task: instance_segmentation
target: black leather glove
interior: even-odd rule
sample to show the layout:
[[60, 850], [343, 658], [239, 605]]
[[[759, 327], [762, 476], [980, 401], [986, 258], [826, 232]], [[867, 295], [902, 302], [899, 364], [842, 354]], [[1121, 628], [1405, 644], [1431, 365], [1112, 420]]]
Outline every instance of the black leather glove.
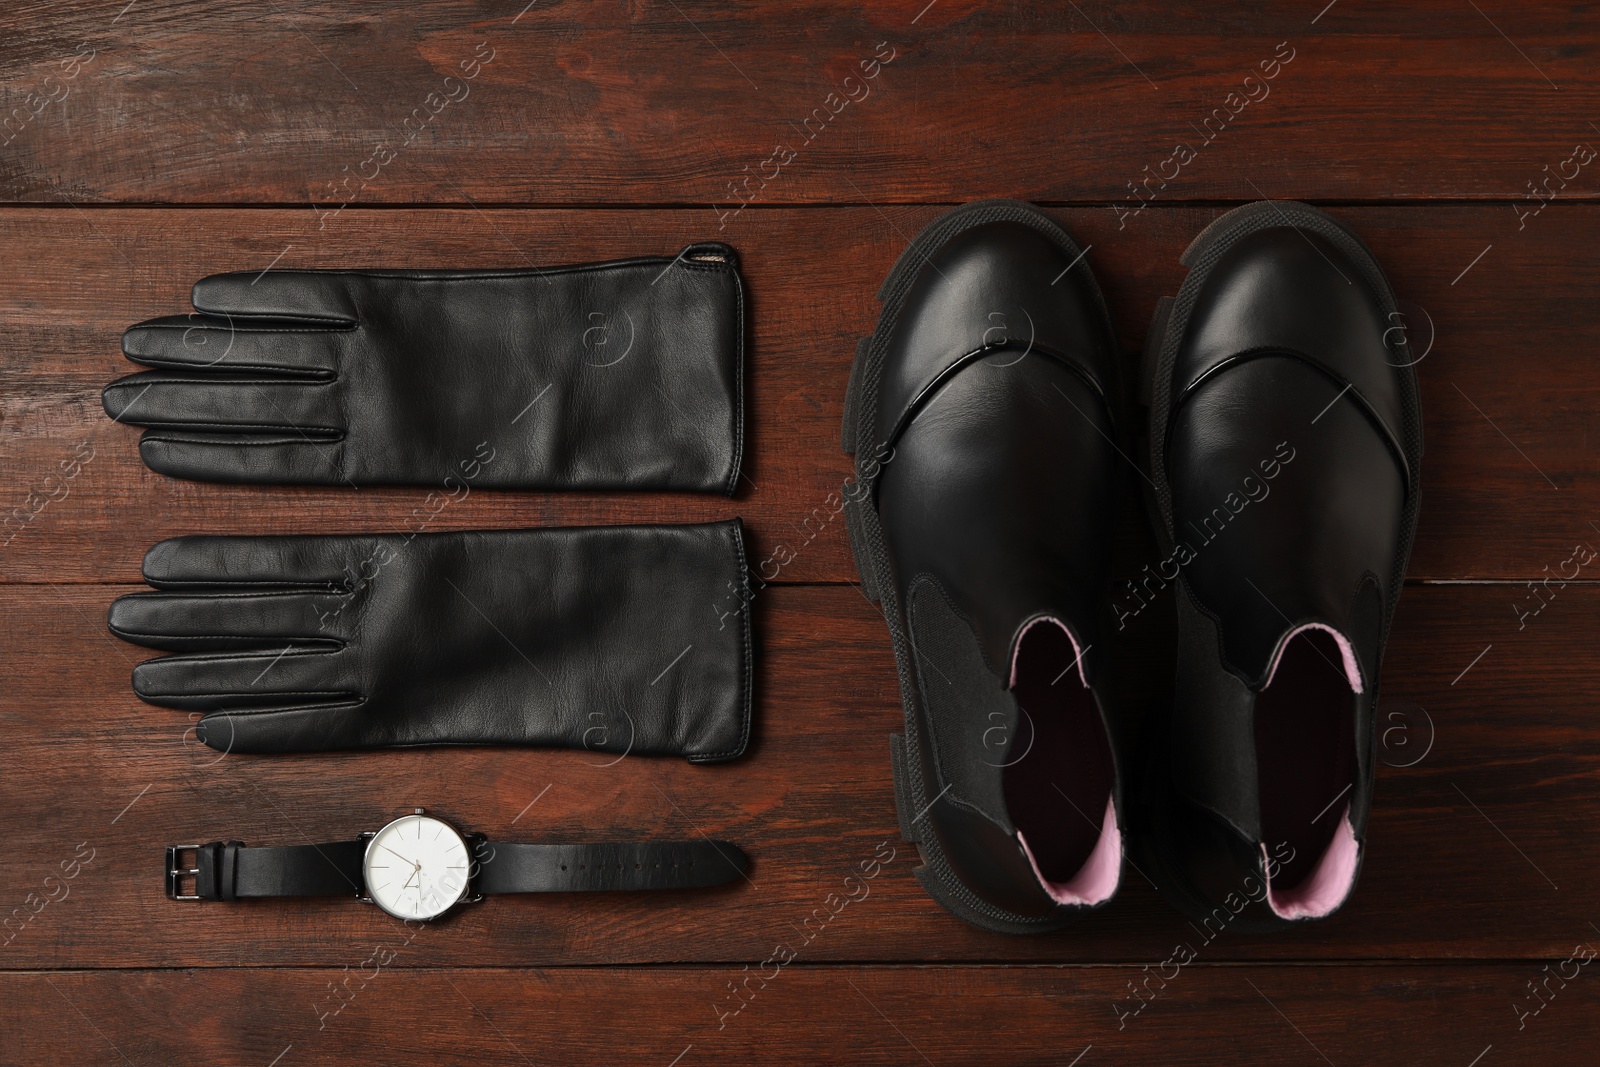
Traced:
[[558, 528], [518, 531], [366, 536], [181, 537], [156, 544], [144, 558], [144, 578], [162, 591], [121, 596], [109, 609], [111, 632], [136, 644], [182, 653], [140, 663], [133, 672], [134, 691], [148, 703], [209, 712], [197, 724], [198, 737], [213, 748], [245, 754], [440, 744], [540, 744], [604, 751], [686, 755], [691, 762], [722, 762], [743, 754], [749, 733], [751, 644], [748, 611], [726, 609], [748, 599], [741, 523], [736, 520], [703, 525]]
[[735, 252], [724, 244], [696, 244], [671, 259], [660, 257], [523, 271], [275, 271], [216, 275], [197, 282], [192, 293], [197, 314], [148, 320], [127, 330], [122, 343], [128, 358], [159, 370], [125, 377], [104, 389], [104, 408], [114, 419], [148, 428], [139, 447], [146, 465], [160, 473], [197, 480], [286, 484], [439, 484], [472, 468], [478, 486], [538, 489], [657, 489], [735, 491], [742, 448], [743, 299]]

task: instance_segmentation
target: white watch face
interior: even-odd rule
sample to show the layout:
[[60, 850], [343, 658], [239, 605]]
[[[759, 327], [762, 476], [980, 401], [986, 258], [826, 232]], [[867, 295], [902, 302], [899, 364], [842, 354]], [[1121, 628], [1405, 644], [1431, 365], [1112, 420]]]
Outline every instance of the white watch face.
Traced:
[[468, 886], [470, 857], [466, 842], [452, 826], [426, 815], [411, 815], [394, 820], [376, 833], [366, 848], [364, 866], [367, 894], [381, 909], [401, 919], [431, 919], [447, 911], [464, 897]]

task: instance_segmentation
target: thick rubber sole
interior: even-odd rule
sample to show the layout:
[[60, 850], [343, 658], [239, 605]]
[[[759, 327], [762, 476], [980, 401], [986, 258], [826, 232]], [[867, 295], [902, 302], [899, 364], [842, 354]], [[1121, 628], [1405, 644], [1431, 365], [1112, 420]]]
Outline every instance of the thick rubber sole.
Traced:
[[890, 751], [899, 829], [903, 840], [916, 846], [923, 863], [914, 872], [921, 886], [946, 910], [976, 927], [1009, 934], [1042, 933], [1068, 925], [1080, 914], [1074, 910], [1042, 917], [1019, 915], [985, 902], [958, 880], [936, 837], [922, 820], [934, 801], [922, 770], [920, 724], [909, 640], [900, 623], [901, 615], [871, 489], [873, 478], [863, 477], [863, 471], [885, 459], [875, 455], [878, 393], [884, 351], [916, 273], [939, 246], [965, 229], [993, 221], [1012, 220], [1035, 226], [1062, 245], [1087, 271], [1078, 246], [1060, 225], [1035, 207], [1018, 201], [988, 200], [965, 205], [941, 216], [917, 235], [896, 262], [877, 294], [881, 310], [874, 333], [859, 342], [846, 394], [841, 443], [844, 451], [855, 456], [858, 487], [845, 495], [845, 512], [851, 547], [866, 597], [879, 605], [889, 629], [897, 663], [904, 717], [904, 732], [891, 734]]
[[[1159, 299], [1145, 346], [1140, 378], [1140, 400], [1150, 410], [1144, 451], [1151, 479], [1145, 493], [1148, 516], [1161, 552], [1170, 554], [1175, 546], [1171, 534], [1171, 492], [1165, 464], [1164, 443], [1171, 407], [1171, 379], [1177, 346], [1186, 330], [1195, 297], [1221, 252], [1237, 239], [1264, 228], [1288, 224], [1314, 232], [1340, 246], [1361, 268], [1366, 281], [1391, 313], [1399, 314], [1398, 303], [1375, 257], [1360, 238], [1329, 215], [1309, 205], [1292, 201], [1260, 201], [1229, 211], [1201, 230], [1179, 258], [1189, 272], [1176, 295]], [[1160, 843], [1166, 836], [1162, 815], [1166, 805], [1153, 793], [1162, 778], [1153, 763], [1166, 751], [1163, 744], [1151, 744], [1140, 789], [1148, 832], [1135, 838], [1139, 858], [1153, 866], [1163, 895], [1191, 919], [1199, 920], [1214, 913], [1216, 903], [1207, 903], [1177, 872]], [[1403, 418], [1402, 444], [1413, 478], [1419, 480], [1423, 447], [1419, 388], [1405, 340], [1393, 347], [1400, 356]], [[1409, 486], [1399, 553], [1389, 587], [1394, 593], [1385, 609], [1382, 639], [1386, 642], [1413, 542], [1420, 508], [1420, 485]], [[1254, 919], [1246, 912], [1234, 917], [1228, 927], [1243, 933], [1268, 932], [1315, 920]], [[1165, 714], [1165, 709], [1156, 716], [1156, 730]]]

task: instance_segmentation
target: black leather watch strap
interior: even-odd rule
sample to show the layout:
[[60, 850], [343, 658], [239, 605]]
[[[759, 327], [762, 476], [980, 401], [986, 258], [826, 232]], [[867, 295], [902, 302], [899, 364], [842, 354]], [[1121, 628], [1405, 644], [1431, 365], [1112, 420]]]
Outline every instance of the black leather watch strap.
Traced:
[[[743, 874], [748, 865], [747, 855], [736, 845], [719, 841], [578, 844], [493, 844], [479, 840], [475, 846], [472, 891], [483, 894], [700, 888], [724, 884]], [[346, 842], [250, 848], [238, 842], [217, 842], [196, 846], [179, 846], [166, 849], [166, 887], [169, 898], [191, 900], [230, 900], [259, 897], [360, 896], [364, 891], [363, 859], [368, 842], [360, 839]], [[195, 892], [183, 894], [183, 881], [192, 876]], [[193, 866], [182, 865], [189, 852], [194, 854]]]
[[743, 874], [749, 862], [740, 847], [727, 842], [703, 840], [691, 842], [611, 843], [570, 845], [482, 843], [477, 850], [477, 871], [472, 885], [475, 891], [487, 895], [521, 893], [584, 891], [619, 891], [707, 887], [723, 884]]
[[178, 884], [183, 875], [192, 874], [195, 882], [194, 898], [205, 900], [230, 900], [253, 897], [360, 895], [363, 890], [362, 864], [366, 843], [363, 839], [335, 843], [272, 847], [247, 847], [238, 842], [218, 842], [192, 847], [195, 855], [193, 868], [179, 867], [180, 855], [189, 848], [168, 848], [167, 877], [169, 896], [179, 897]]

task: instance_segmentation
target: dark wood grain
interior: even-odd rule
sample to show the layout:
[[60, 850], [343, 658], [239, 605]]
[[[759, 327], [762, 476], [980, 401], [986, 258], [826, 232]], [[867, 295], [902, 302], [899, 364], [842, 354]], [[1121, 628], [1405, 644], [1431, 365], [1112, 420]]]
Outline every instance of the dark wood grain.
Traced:
[[[896, 851], [860, 901], [845, 906], [805, 948], [805, 960], [1159, 960], [1174, 938], [1198, 936], [1131, 867], [1113, 905], [1056, 936], [1016, 938], [978, 932], [943, 913], [914, 881], [915, 853], [897, 839], [886, 740], [901, 718], [887, 635], [875, 609], [850, 587], [777, 587], [758, 597], [757, 731], [750, 756], [726, 767], [693, 767], [681, 761], [542, 750], [437, 749], [282, 757], [223, 757], [184, 738], [190, 716], [141, 704], [128, 689], [128, 670], [144, 653], [105, 634], [104, 607], [125, 586], [10, 586], [0, 591], [0, 646], [8, 650], [0, 770], [8, 799], [0, 811], [0, 915], [21, 905], [82, 841], [95, 852], [64, 900], [43, 910], [0, 956], [4, 967], [342, 965], [351, 945], [386, 936], [394, 922], [353, 900], [204, 906], [164, 900], [159, 870], [164, 845], [223, 837], [264, 844], [347, 839], [417, 804], [503, 840], [710, 836], [739, 841], [754, 858], [748, 882], [664, 901], [641, 896], [492, 899], [427, 932], [429, 965], [538, 965], [679, 961], [760, 962], [777, 942], [802, 936], [883, 842]], [[1555, 957], [1589, 929], [1600, 868], [1600, 756], [1588, 691], [1600, 620], [1600, 588], [1550, 589], [1548, 606], [1519, 631], [1506, 586], [1419, 586], [1407, 590], [1384, 670], [1384, 757], [1382, 766], [1363, 879], [1351, 903], [1331, 920], [1270, 937], [1221, 936], [1203, 949], [1205, 960]], [[1152, 617], [1125, 650], [1124, 672], [1158, 684], [1124, 683], [1122, 716], [1138, 717], [1171, 667]]]
[[[0, 266], [0, 501], [15, 508], [87, 440], [95, 458], [0, 554], [0, 576], [23, 581], [129, 580], [150, 543], [185, 532], [325, 532], [404, 528], [428, 490], [281, 489], [188, 483], [152, 475], [138, 461], [135, 429], [110, 423], [100, 407], [99, 388], [132, 367], [118, 352], [120, 331], [139, 318], [184, 311], [192, 281], [212, 271], [278, 266], [517, 266], [674, 251], [709, 232], [702, 214], [690, 211], [349, 211], [321, 234], [302, 212], [225, 210], [89, 211], [0, 210], [0, 234], [13, 253]], [[1410, 574], [1421, 579], [1536, 579], [1594, 530], [1600, 486], [1600, 382], [1592, 372], [1592, 338], [1600, 323], [1600, 208], [1556, 204], [1520, 231], [1509, 206], [1332, 208], [1372, 245], [1402, 297], [1420, 307], [1416, 334], [1436, 337], [1420, 367], [1426, 428], [1422, 522]], [[750, 525], [753, 562], [793, 558], [760, 571], [781, 581], [851, 581], [856, 577], [831, 499], [850, 468], [838, 445], [842, 397], [856, 340], [876, 322], [876, 289], [907, 239], [941, 210], [920, 208], [761, 211], [738, 239], [750, 295], [749, 456], [738, 498], [480, 492], [443, 512], [432, 528], [698, 520], [742, 514]], [[1131, 370], [1158, 296], [1174, 292], [1184, 275], [1177, 256], [1220, 208], [1152, 208], [1124, 232], [1105, 208], [1056, 211], [1085, 244], [1113, 308]]]
[[[1541, 12], [1526, 6], [1429, 3], [1376, 12], [1372, 5], [1308, 3], [1213, 12], [1213, 5], [1044, 5], [1022, 10], [964, 0], [904, 0], [872, 5], [726, 5], [700, 0], [631, 5], [443, 0], [376, 11], [332, 3], [212, 2], [200, 6], [146, 2], [123, 14], [98, 1], [53, 5], [48, 26], [19, 11], [10, 16], [0, 76], [6, 111], [54, 97], [0, 155], [0, 195], [9, 200], [221, 203], [691, 203], [726, 212], [745, 198], [761, 203], [957, 201], [1002, 194], [1039, 200], [1120, 201], [1182, 141], [1200, 150], [1161, 194], [1162, 199], [1518, 197], [1595, 131], [1594, 12]], [[869, 82], [845, 83], [881, 45], [895, 58]], [[44, 83], [79, 48], [95, 55], [73, 79]], [[1293, 57], [1270, 82], [1245, 85], [1280, 49]], [[443, 82], [477, 53], [494, 57], [471, 81]], [[1206, 138], [1205, 119], [1226, 106], [1237, 113]], [[1592, 198], [1600, 188], [1590, 176], [1561, 193]], [[1262, 98], [1245, 106], [1228, 101], [1247, 90]], [[795, 154], [785, 166], [775, 162], [775, 145]]]
[[[393, 970], [357, 966], [378, 946], [352, 943], [350, 971], [301, 969], [20, 974], [0, 978], [0, 1027], [21, 1062], [125, 1063], [324, 1064], [379, 1060], [385, 1064], [622, 1062], [652, 1064], [776, 1063], [989, 1065], [1156, 1064], [1172, 1067], [1217, 1063], [1354, 1064], [1473, 1063], [1527, 1065], [1578, 1061], [1600, 1036], [1600, 987], [1589, 965], [1570, 963], [1537, 1002], [1526, 984], [1547, 979], [1539, 964], [1425, 966], [1215, 967], [1156, 968], [938, 967], [767, 967], [768, 982], [741, 968]], [[1136, 1016], [1130, 986], [1142, 983], [1150, 999]], [[744, 1009], [732, 1015], [730, 985], [740, 990]], [[401, 953], [425, 957], [431, 948], [416, 944]], [[1550, 972], [1572, 957], [1570, 944]]]

